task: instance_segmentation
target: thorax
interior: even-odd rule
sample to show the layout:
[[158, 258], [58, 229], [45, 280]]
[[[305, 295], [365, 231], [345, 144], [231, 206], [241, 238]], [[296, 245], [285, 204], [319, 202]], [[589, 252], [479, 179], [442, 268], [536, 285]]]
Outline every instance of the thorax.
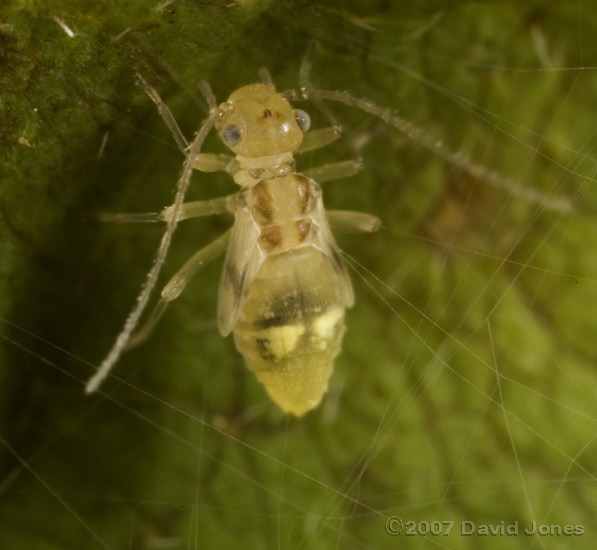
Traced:
[[294, 172], [294, 160], [291, 165], [283, 163], [257, 168], [240, 168], [245, 172], [253, 172], [254, 180], [240, 191], [236, 208], [248, 208], [254, 222], [259, 228], [260, 234], [259, 243], [262, 249], [268, 254], [285, 252], [309, 244], [313, 224], [318, 224], [317, 213], [322, 210], [317, 208], [321, 198], [321, 191], [319, 185], [307, 176]]

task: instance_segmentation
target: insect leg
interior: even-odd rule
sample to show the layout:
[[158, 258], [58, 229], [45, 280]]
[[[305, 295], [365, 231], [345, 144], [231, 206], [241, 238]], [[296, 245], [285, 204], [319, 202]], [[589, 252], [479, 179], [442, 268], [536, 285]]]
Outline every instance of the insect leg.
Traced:
[[[180, 207], [176, 222], [190, 218], [220, 214], [226, 212], [234, 212], [236, 193], [210, 200], [183, 203]], [[152, 223], [171, 220], [173, 206], [168, 206], [161, 212], [138, 213], [102, 212], [97, 213], [96, 217], [99, 221], [113, 223]], [[225, 155], [205, 154], [199, 154], [192, 168], [205, 172], [225, 171], [233, 172], [234, 158]]]
[[235, 158], [228, 155], [206, 153], [202, 153], [197, 156], [193, 168], [203, 172], [209, 172], [224, 171], [232, 174], [237, 170]]
[[[176, 222], [186, 219], [219, 214], [227, 212], [233, 212], [236, 200], [237, 193], [204, 201], [195, 201], [183, 203], [178, 211]], [[128, 223], [154, 223], [163, 221], [167, 222], [172, 219], [173, 206], [168, 206], [160, 212], [133, 213], [125, 212], [100, 212], [96, 216], [99, 221], [105, 222]]]
[[[188, 202], [182, 204], [177, 214], [176, 221], [180, 221], [186, 219], [221, 214], [227, 212], [234, 212], [236, 201], [238, 194], [234, 193], [229, 195], [209, 200]], [[173, 215], [173, 206], [168, 206], [162, 212], [158, 214], [159, 219], [167, 222], [170, 221]]]
[[358, 159], [353, 159], [355, 160], [344, 161], [336, 163], [331, 163], [305, 171], [304, 174], [312, 178], [319, 183], [349, 177], [355, 174], [363, 168], [362, 160]]
[[160, 212], [145, 212], [141, 213], [121, 212], [98, 212], [94, 217], [99, 221], [109, 223], [154, 223], [162, 221], [160, 217], [162, 213]]
[[168, 304], [179, 296], [193, 276], [202, 268], [217, 257], [224, 252], [229, 242], [231, 231], [229, 230], [195, 253], [170, 280], [162, 290], [160, 299], [149, 317], [141, 327], [131, 337], [125, 347], [127, 350], [140, 344], [149, 337], [165, 310]]
[[294, 151], [298, 154], [326, 146], [332, 143], [341, 137], [342, 130], [340, 125], [336, 125], [307, 132], [304, 136], [302, 144]]
[[374, 232], [380, 227], [381, 221], [375, 216], [363, 212], [338, 210], [327, 211], [327, 215], [330, 226], [335, 232], [351, 233], [358, 232]]

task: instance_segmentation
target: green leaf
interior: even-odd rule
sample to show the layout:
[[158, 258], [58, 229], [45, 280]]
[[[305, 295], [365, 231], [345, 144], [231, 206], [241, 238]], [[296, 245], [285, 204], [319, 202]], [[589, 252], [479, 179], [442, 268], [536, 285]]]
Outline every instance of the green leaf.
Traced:
[[[0, 547], [13, 549], [156, 548], [419, 548], [424, 535], [390, 537], [384, 525], [392, 515], [414, 522], [454, 521], [450, 536], [427, 536], [445, 548], [589, 547], [595, 536], [595, 330], [597, 301], [593, 102], [597, 76], [597, 15], [587, 3], [519, 2], [233, 2], [176, 0], [172, 2], [13, 2], [0, 7], [0, 108], [2, 169], [0, 183], [0, 370], [4, 387], [0, 431]], [[319, 45], [312, 57], [311, 81], [322, 89], [342, 90], [392, 109], [449, 148], [500, 177], [474, 177], [405, 138], [397, 129], [352, 107], [326, 102], [343, 125], [345, 140], [299, 158], [299, 170], [362, 155], [365, 169], [352, 179], [324, 184], [327, 208], [363, 210], [381, 217], [383, 225], [377, 234], [337, 237], [354, 272], [356, 304], [347, 314], [348, 329], [327, 398], [303, 419], [287, 418], [274, 407], [228, 339], [221, 339], [215, 325], [220, 261], [206, 267], [171, 307], [149, 341], [124, 355], [99, 395], [85, 396], [82, 387], [113, 343], [149, 269], [163, 229], [157, 225], [100, 223], [96, 214], [103, 211], [158, 211], [169, 203], [184, 159], [147, 95], [134, 83], [137, 72], [159, 91], [189, 139], [208, 112], [196, 83], [208, 80], [219, 102], [239, 86], [258, 81], [258, 68], [268, 67], [279, 90], [297, 88], [301, 60], [314, 40]], [[180, 224], [160, 285], [196, 250], [228, 228], [232, 219], [223, 216]], [[226, 174], [194, 175], [189, 200], [216, 197], [236, 190]], [[462, 522], [519, 524], [519, 536], [461, 536]], [[583, 525], [584, 535], [524, 535], [534, 519], [541, 525]], [[314, 105], [305, 101], [316, 129], [328, 123]], [[222, 150], [212, 135], [204, 150]]]

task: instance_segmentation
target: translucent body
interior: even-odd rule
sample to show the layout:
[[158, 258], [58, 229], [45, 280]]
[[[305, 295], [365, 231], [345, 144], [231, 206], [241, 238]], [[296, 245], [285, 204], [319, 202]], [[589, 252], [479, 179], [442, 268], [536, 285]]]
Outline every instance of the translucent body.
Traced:
[[[220, 330], [226, 335], [232, 327], [237, 347], [244, 357], [248, 366], [265, 386], [270, 396], [283, 410], [300, 416], [317, 405], [326, 391], [334, 360], [339, 351], [344, 327], [344, 310], [353, 304], [352, 288], [329, 229], [318, 184], [304, 176], [294, 174], [264, 181], [240, 192], [231, 242], [249, 247], [237, 253], [235, 244], [230, 246], [220, 289], [219, 317]], [[235, 264], [244, 254], [247, 260], [240, 265]]]
[[339, 353], [344, 327], [344, 309], [354, 304], [351, 284], [329, 228], [318, 184], [306, 176], [295, 173], [292, 152], [301, 145], [303, 133], [297, 122], [294, 110], [284, 98], [265, 85], [252, 85], [237, 90], [221, 108], [224, 114], [216, 124], [220, 131], [233, 127], [230, 134], [236, 137], [239, 128], [241, 137], [238, 143], [230, 147], [237, 155], [238, 168], [232, 176], [243, 188], [237, 198], [234, 224], [220, 286], [218, 314], [219, 327], [224, 336], [233, 331], [237, 347], [248, 365], [264, 385], [271, 398], [283, 410], [300, 416], [317, 405], [327, 390], [335, 356]]

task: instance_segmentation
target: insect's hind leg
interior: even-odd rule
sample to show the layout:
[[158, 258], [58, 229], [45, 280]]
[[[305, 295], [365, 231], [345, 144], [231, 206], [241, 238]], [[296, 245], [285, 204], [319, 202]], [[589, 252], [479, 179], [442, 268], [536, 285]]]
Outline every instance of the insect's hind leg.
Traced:
[[125, 348], [127, 350], [137, 346], [147, 339], [150, 335], [165, 311], [168, 304], [179, 296], [188, 283], [199, 270], [223, 253], [227, 246], [230, 238], [231, 231], [229, 230], [219, 237], [195, 253], [168, 282], [162, 290], [160, 299], [151, 314], [142, 326], [132, 335]]

